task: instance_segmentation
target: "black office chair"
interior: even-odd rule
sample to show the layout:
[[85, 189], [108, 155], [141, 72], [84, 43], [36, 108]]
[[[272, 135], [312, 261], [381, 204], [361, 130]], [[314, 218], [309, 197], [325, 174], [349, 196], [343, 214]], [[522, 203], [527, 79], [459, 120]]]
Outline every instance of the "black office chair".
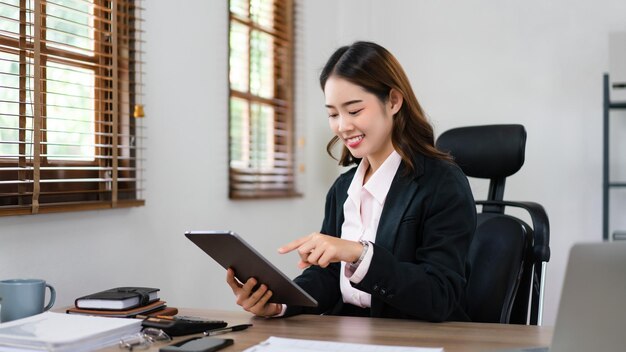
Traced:
[[[515, 202], [503, 200], [506, 177], [514, 174], [523, 166], [525, 155], [526, 131], [522, 125], [488, 125], [457, 128], [445, 132], [438, 139], [436, 144], [439, 149], [451, 154], [467, 176], [491, 180], [487, 200], [475, 202], [483, 208], [477, 218], [477, 227], [467, 258], [468, 280], [466, 290], [468, 313], [472, 321], [541, 325], [542, 319], [546, 265], [550, 258], [548, 217], [542, 206], [533, 202]], [[522, 208], [530, 214], [532, 227], [520, 219], [503, 213], [506, 207]]]

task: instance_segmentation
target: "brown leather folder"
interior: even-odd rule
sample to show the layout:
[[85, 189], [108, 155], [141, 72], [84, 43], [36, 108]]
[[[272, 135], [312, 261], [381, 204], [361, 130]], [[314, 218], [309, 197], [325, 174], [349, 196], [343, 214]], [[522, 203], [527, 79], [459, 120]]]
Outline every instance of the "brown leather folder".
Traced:
[[160, 300], [147, 305], [131, 309], [115, 311], [109, 310], [83, 309], [73, 307], [66, 310], [66, 313], [71, 314], [75, 314], [92, 315], [114, 317], [134, 317], [138, 315], [175, 315], [179, 311], [175, 308], [167, 307], [165, 301]]

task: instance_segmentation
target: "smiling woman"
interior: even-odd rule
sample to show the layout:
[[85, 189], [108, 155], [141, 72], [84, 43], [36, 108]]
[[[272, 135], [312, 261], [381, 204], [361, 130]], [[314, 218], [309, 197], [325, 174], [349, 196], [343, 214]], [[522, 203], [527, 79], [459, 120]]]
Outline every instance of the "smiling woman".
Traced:
[[47, 212], [132, 206], [141, 205], [141, 161], [142, 127], [140, 122], [132, 118], [132, 109], [137, 97], [135, 90], [141, 43], [138, 38], [141, 9], [134, 0], [36, 0], [32, 1], [0, 0], [0, 215], [31, 214]]
[[298, 266], [306, 270], [294, 280], [319, 303], [318, 307], [287, 306], [268, 302], [273, 293], [267, 286], [253, 278], [244, 283], [236, 282], [233, 270], [227, 272], [227, 281], [236, 296], [236, 302], [246, 310], [260, 316], [292, 315], [301, 313], [403, 318], [436, 321], [470, 319], [465, 311], [465, 261], [476, 224], [476, 210], [467, 179], [459, 167], [452, 162], [451, 157], [435, 148], [432, 127], [425, 117], [400, 64], [386, 49], [374, 43], [358, 42], [338, 49], [330, 58], [319, 76], [329, 116], [329, 125], [335, 136], [328, 145], [328, 150], [339, 140], [344, 144], [340, 165], [357, 165], [338, 177], [327, 193], [325, 215], [321, 230], [296, 239], [279, 248], [280, 253], [297, 252], [300, 258]]
[[367, 157], [370, 164], [369, 174], [375, 172], [391, 153], [394, 150], [391, 137], [393, 126], [393, 117], [399, 110], [403, 102], [402, 95], [396, 90], [390, 90], [387, 100], [382, 102], [373, 94], [346, 80], [338, 77], [330, 77], [325, 85], [326, 106], [329, 112], [329, 122], [331, 129], [339, 140], [343, 141], [353, 157], [360, 159]]

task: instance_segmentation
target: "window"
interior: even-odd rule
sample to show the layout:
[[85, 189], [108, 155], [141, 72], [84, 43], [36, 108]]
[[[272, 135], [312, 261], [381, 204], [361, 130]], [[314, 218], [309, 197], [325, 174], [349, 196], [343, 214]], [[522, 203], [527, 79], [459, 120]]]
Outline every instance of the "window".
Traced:
[[294, 183], [293, 118], [293, 0], [229, 0], [229, 85], [230, 89], [229, 124], [229, 178], [230, 182], [229, 193], [230, 198], [260, 198], [297, 196]]
[[13, 215], [89, 209], [111, 208], [143, 205], [141, 198], [142, 122], [133, 117], [133, 110], [139, 102], [141, 85], [140, 58], [140, 8], [131, 0], [0, 0], [0, 215]]

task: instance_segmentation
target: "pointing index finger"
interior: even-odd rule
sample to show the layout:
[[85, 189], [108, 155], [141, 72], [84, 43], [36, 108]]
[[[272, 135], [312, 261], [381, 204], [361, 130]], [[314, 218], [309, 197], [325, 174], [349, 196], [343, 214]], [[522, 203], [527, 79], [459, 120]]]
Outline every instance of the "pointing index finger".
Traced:
[[280, 254], [284, 254], [290, 252], [299, 247], [308, 240], [308, 236], [307, 236], [295, 240], [279, 248], [278, 251]]

